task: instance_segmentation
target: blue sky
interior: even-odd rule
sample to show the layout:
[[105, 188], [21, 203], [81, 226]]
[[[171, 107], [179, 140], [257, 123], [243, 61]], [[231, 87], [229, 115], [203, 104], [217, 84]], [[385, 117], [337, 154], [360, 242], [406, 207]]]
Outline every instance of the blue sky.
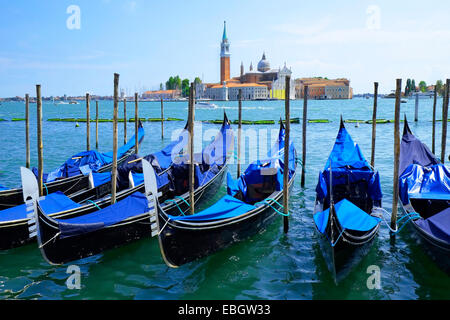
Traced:
[[[219, 46], [225, 19], [231, 51], [231, 75], [238, 75], [241, 60], [247, 71], [251, 61], [255, 67], [264, 50], [272, 67], [287, 65], [292, 68], [294, 77], [320, 76], [349, 78], [355, 93], [372, 92], [374, 81], [380, 81], [380, 92], [389, 92], [395, 87], [395, 78], [413, 78], [431, 83], [450, 77], [450, 1], [413, 1], [303, 1], [299, 0], [273, 1], [235, 0], [219, 1], [91, 0], [19, 0], [13, 1], [1, 0], [0, 21], [0, 98], [35, 92], [35, 84], [41, 83], [43, 95], [82, 95], [87, 92], [103, 95], [112, 95], [113, 72], [120, 73], [120, 85], [130, 94], [144, 89], [156, 89], [172, 75], [192, 79], [197, 75], [206, 82], [217, 82], [219, 78]], [[80, 7], [80, 29], [68, 29], [66, 23], [71, 14], [66, 12], [70, 4]]]

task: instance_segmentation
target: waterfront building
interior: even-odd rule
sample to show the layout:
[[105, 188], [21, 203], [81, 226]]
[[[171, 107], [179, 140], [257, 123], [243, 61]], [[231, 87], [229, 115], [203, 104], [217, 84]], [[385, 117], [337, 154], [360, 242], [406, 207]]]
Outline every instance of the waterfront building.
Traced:
[[142, 94], [142, 98], [145, 99], [150, 99], [161, 100], [159, 99], [167, 100], [176, 99], [181, 97], [181, 90], [159, 90], [155, 91], [147, 91]]
[[296, 98], [302, 99], [304, 96], [304, 86], [308, 84], [308, 94], [309, 98], [314, 99], [352, 99], [353, 95], [353, 90], [350, 86], [350, 81], [344, 78], [336, 79], [329, 79], [319, 77], [315, 78], [300, 78], [295, 80], [295, 94]]
[[[224, 22], [224, 28], [222, 38], [220, 45], [220, 83], [199, 83], [195, 84], [195, 96], [197, 100], [201, 99], [222, 100], [237, 100], [239, 89], [242, 89], [243, 95], [243, 99], [247, 100], [264, 99], [285, 99], [285, 83], [287, 75], [292, 76], [292, 70], [285, 65], [283, 68], [272, 69], [264, 51], [261, 59], [257, 65], [257, 69], [254, 71], [252, 62], [248, 72], [244, 72], [244, 65], [241, 61], [240, 70], [240, 75], [236, 77], [231, 77], [230, 72], [230, 43], [227, 37], [226, 28], [226, 22]], [[291, 79], [291, 87], [290, 98], [295, 99], [294, 79]]]

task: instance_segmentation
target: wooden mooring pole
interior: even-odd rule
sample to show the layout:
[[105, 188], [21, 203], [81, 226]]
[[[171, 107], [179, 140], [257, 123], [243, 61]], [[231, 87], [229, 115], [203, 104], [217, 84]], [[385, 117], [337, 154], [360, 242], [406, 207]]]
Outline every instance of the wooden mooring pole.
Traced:
[[432, 153], [435, 154], [435, 146], [436, 122], [436, 115], [437, 97], [437, 92], [436, 87], [435, 85], [434, 96], [433, 108], [432, 119]]
[[306, 164], [306, 136], [307, 114], [307, 107], [308, 97], [309, 87], [306, 85], [304, 88], [304, 100], [303, 109], [302, 130], [302, 166], [301, 183], [301, 187], [304, 188], [305, 186]]
[[98, 150], [98, 118], [99, 114], [98, 109], [98, 99], [96, 102], [96, 129], [95, 133], [96, 139], [96, 150]]
[[419, 98], [418, 93], [416, 93], [415, 100], [415, 116], [414, 121], [416, 122], [418, 121], [418, 117], [419, 103]]
[[445, 91], [444, 100], [442, 114], [442, 130], [441, 151], [441, 163], [445, 163], [446, 144], [447, 134], [448, 115], [449, 99], [449, 95], [450, 79], [446, 79]]
[[86, 93], [86, 140], [86, 151], [89, 151], [90, 149], [90, 97], [89, 93]]
[[242, 89], [239, 89], [238, 106], [238, 141], [237, 160], [237, 178], [239, 178], [241, 174], [241, 144], [242, 124]]
[[135, 152], [136, 156], [138, 154], [139, 146], [138, 127], [139, 122], [138, 105], [138, 94], [136, 91], [135, 96]]
[[117, 162], [118, 140], [118, 136], [117, 132], [118, 126], [118, 115], [119, 93], [119, 74], [115, 73], [114, 76], [114, 104], [113, 127], [113, 159], [111, 175], [111, 204], [114, 204], [116, 201], [116, 190], [117, 168]]
[[289, 221], [288, 217], [289, 211], [289, 178], [289, 156], [290, 134], [290, 76], [286, 76], [285, 93], [285, 131], [284, 154], [284, 164], [283, 187], [283, 196], [284, 218], [284, 232], [287, 233], [289, 229]]
[[195, 163], [194, 158], [194, 128], [195, 114], [194, 91], [194, 85], [195, 84], [191, 83], [189, 95], [189, 107], [188, 120], [189, 142], [189, 197], [190, 213], [192, 216], [195, 212], [195, 204], [194, 193], [195, 187], [194, 182], [195, 184], [194, 167]]
[[126, 103], [127, 101], [125, 97], [123, 101], [124, 109], [124, 144], [128, 143], [127, 142], [127, 120], [126, 107]]
[[374, 103], [373, 107], [372, 124], [372, 135], [371, 156], [371, 165], [373, 169], [375, 165], [375, 154], [376, 134], [376, 128], [377, 108], [378, 88], [378, 82], [374, 82]]
[[400, 116], [401, 94], [401, 88], [402, 80], [397, 78], [396, 85], [396, 96], [395, 107], [394, 144], [394, 165], [393, 188], [393, 199], [391, 221], [391, 229], [396, 230], [397, 220], [398, 201], [399, 195], [399, 168], [400, 146]]
[[41, 85], [37, 84], [36, 87], [37, 114], [37, 140], [38, 162], [38, 179], [39, 195], [43, 197], [43, 150], [42, 127], [42, 106], [41, 89]]
[[25, 111], [26, 125], [25, 132], [26, 130], [25, 136], [26, 134], [26, 168], [30, 168], [30, 149], [29, 130], [29, 94], [26, 94], [25, 97]]
[[163, 98], [161, 98], [161, 139], [164, 139], [164, 109]]

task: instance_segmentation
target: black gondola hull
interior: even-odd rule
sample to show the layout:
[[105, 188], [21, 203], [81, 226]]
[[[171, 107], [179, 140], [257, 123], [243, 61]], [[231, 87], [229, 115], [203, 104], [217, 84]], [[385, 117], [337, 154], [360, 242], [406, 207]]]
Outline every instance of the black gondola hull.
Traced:
[[[50, 264], [61, 264], [95, 255], [110, 249], [115, 248], [151, 235], [151, 231], [150, 217], [148, 214], [131, 218], [120, 223], [78, 236], [63, 238], [58, 237], [59, 228], [55, 220], [49, 219], [39, 210], [39, 245], [45, 244], [41, 249], [41, 253]], [[226, 168], [224, 165], [217, 175], [208, 183], [195, 191], [195, 202], [199, 203], [216, 193], [222, 184]], [[176, 205], [169, 202], [164, 206], [171, 214], [176, 215], [180, 214]], [[177, 203], [180, 209], [185, 202], [182, 199], [178, 199]], [[188, 194], [182, 197], [186, 201]], [[128, 191], [127, 195], [134, 192]], [[96, 211], [95, 207], [92, 211]]]
[[[276, 218], [278, 214], [270, 206], [262, 206], [249, 214], [238, 219], [226, 220], [219, 222], [202, 224], [188, 225], [171, 220], [166, 225], [167, 219], [167, 215], [163, 214], [160, 209], [158, 216], [158, 222], [161, 229], [159, 240], [161, 252], [164, 259], [169, 266], [176, 267], [203, 258], [228, 247], [236, 243], [244, 240], [260, 232]], [[283, 198], [281, 191], [270, 197], [281, 203]], [[290, 190], [292, 187], [295, 173], [290, 182]]]

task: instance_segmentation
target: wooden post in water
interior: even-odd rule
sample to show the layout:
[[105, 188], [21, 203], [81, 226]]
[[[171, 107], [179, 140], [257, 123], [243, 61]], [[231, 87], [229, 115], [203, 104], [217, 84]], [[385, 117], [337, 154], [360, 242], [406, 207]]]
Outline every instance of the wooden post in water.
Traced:
[[194, 85], [195, 84], [191, 83], [189, 95], [189, 113], [188, 120], [189, 142], [189, 152], [188, 150], [189, 158], [189, 197], [190, 213], [192, 216], [195, 212], [195, 204], [194, 193], [195, 187], [194, 164], [194, 128], [195, 114], [194, 91]]
[[125, 97], [123, 101], [124, 107], [124, 144], [128, 143], [127, 142], [127, 123], [126, 106], [126, 99]]
[[163, 98], [161, 98], [161, 139], [164, 139], [164, 111]]
[[372, 124], [372, 137], [371, 156], [371, 165], [373, 169], [375, 165], [375, 153], [376, 133], [376, 128], [377, 108], [378, 88], [378, 82], [374, 82], [374, 103], [373, 107]]
[[416, 93], [415, 102], [415, 120], [413, 121], [417, 122], [418, 121], [418, 117], [419, 103], [419, 98], [418, 93]]
[[25, 130], [26, 132], [26, 168], [30, 168], [30, 150], [29, 131], [29, 94], [26, 94], [25, 97], [25, 108], [26, 126]]
[[432, 121], [432, 153], [435, 154], [435, 135], [436, 115], [437, 97], [437, 92], [436, 87], [435, 85], [434, 96], [433, 110]]
[[96, 150], [98, 150], [98, 113], [99, 115], [98, 110], [98, 100], [96, 100], [96, 134], [95, 132], [96, 138]]
[[90, 149], [90, 97], [89, 93], [86, 93], [86, 135], [87, 133], [86, 140], [86, 151], [89, 151]]
[[38, 179], [39, 195], [43, 197], [43, 150], [42, 127], [42, 106], [41, 89], [41, 85], [37, 84], [36, 87], [37, 114], [37, 140], [38, 162]]
[[116, 190], [117, 168], [117, 162], [118, 140], [118, 136], [117, 132], [118, 126], [117, 121], [118, 123], [118, 115], [119, 93], [119, 74], [115, 73], [114, 76], [114, 105], [113, 128], [113, 159], [111, 175], [111, 184], [112, 182], [111, 191], [111, 204], [114, 204], [116, 201]]
[[242, 89], [239, 89], [239, 93], [238, 100], [239, 100], [238, 105], [238, 138], [237, 163], [237, 178], [239, 178], [241, 174], [241, 143], [242, 123]]
[[391, 220], [391, 228], [396, 230], [397, 220], [398, 201], [399, 195], [399, 168], [400, 146], [400, 116], [401, 94], [401, 86], [402, 80], [397, 78], [396, 85], [396, 95], [395, 108], [394, 145], [394, 165], [393, 188], [393, 200]]
[[446, 142], [447, 136], [448, 113], [449, 101], [449, 95], [450, 79], [447, 79], [446, 81], [443, 107], [442, 116], [442, 130], [441, 151], [441, 163], [445, 163]]
[[289, 176], [289, 156], [290, 134], [290, 76], [286, 76], [285, 93], [285, 132], [284, 155], [284, 164], [283, 187], [283, 195], [284, 219], [284, 232], [287, 233], [289, 229], [289, 222], [288, 218], [289, 210], [289, 194], [288, 190]]
[[138, 154], [139, 146], [138, 127], [139, 122], [138, 107], [138, 94], [136, 91], [135, 96], [135, 152], [136, 156]]
[[304, 87], [304, 100], [303, 109], [302, 130], [302, 168], [301, 183], [301, 187], [304, 188], [305, 187], [306, 161], [306, 136], [307, 114], [307, 108], [308, 96], [309, 88], [306, 84]]

